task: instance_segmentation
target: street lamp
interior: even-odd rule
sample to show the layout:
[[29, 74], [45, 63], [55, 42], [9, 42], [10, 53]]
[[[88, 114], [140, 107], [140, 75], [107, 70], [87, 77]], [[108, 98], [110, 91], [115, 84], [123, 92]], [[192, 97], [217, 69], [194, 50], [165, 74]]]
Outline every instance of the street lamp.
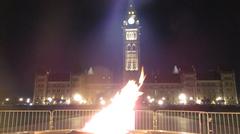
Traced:
[[26, 103], [30, 103], [31, 99], [29, 98], [27, 98], [26, 101]]
[[222, 97], [218, 97], [217, 96], [216, 101], [218, 101], [222, 100]]
[[202, 103], [200, 99], [197, 99], [196, 102], [197, 104], [201, 104]]
[[149, 103], [152, 103], [156, 100], [150, 96], [147, 96], [147, 99]]
[[71, 100], [69, 99], [67, 99], [66, 102], [66, 104], [69, 104], [67, 105], [71, 104]]
[[179, 103], [182, 104], [187, 104], [187, 97], [184, 93], [180, 93], [182, 94], [179, 94]]
[[47, 98], [47, 99], [49, 103], [51, 103], [53, 99], [50, 97]]
[[76, 93], [77, 94], [74, 94], [73, 98], [74, 100], [79, 102], [80, 101], [82, 100], [82, 96], [80, 94]]
[[19, 101], [22, 102], [23, 100], [23, 98], [19, 98]]
[[7, 102], [11, 100], [9, 98], [5, 98], [6, 103]]
[[158, 103], [159, 105], [163, 105], [164, 103], [164, 101], [163, 100], [159, 100]]
[[87, 102], [80, 94], [76, 93], [75, 95], [74, 93], [73, 99], [80, 104], [86, 104]]
[[105, 105], [106, 103], [106, 101], [102, 98], [104, 97], [101, 97], [99, 98], [100, 102], [101, 105]]

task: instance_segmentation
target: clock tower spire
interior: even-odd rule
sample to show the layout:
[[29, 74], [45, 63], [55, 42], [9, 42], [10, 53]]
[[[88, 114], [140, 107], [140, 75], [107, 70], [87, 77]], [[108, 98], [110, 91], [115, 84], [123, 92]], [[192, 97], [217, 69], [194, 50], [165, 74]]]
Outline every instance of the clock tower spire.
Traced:
[[123, 33], [123, 45], [124, 45], [123, 49], [124, 57], [123, 76], [123, 80], [125, 81], [130, 79], [135, 80], [137, 80], [140, 74], [139, 67], [140, 69], [140, 23], [138, 19], [133, 1], [134, 0], [130, 0], [128, 10], [122, 25]]

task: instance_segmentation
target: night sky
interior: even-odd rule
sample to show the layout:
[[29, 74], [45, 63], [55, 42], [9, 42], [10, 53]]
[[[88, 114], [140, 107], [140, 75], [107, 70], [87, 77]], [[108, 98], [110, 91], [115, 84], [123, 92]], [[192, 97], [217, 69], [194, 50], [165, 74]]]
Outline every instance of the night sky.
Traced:
[[[122, 31], [121, 26], [128, 4], [128, 0], [57, 0], [2, 0], [0, 4], [0, 96], [8, 95], [27, 96], [31, 97], [33, 92], [34, 74], [40, 70], [51, 70], [57, 72], [68, 72], [76, 70], [83, 70], [91, 66], [104, 66], [110, 69], [117, 74], [121, 71], [123, 50]], [[237, 1], [211, 0], [135, 0], [137, 12], [141, 25], [141, 62], [147, 70], [172, 70], [174, 65], [193, 65], [199, 70], [215, 69], [219, 66], [227, 66], [235, 70], [238, 77], [240, 70], [240, 55], [238, 47], [240, 44], [240, 10]]]

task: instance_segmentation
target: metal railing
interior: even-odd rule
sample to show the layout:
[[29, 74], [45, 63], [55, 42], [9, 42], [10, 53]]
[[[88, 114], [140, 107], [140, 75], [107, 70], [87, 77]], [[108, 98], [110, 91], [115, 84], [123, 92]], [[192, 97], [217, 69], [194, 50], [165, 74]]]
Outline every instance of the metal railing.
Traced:
[[49, 130], [50, 111], [46, 110], [0, 110], [0, 133], [12, 133], [16, 132], [33, 131], [38, 131]]
[[208, 130], [210, 133], [223, 134], [240, 134], [240, 113], [226, 112], [221, 112], [217, 113], [213, 112], [209, 112], [208, 115], [208, 122], [209, 122], [208, 126]]
[[52, 112], [53, 122], [52, 126], [51, 124], [51, 129], [53, 130], [57, 130], [74, 129], [78, 129], [83, 128], [86, 122], [91, 119], [91, 118], [98, 110], [56, 110]]
[[[240, 134], [240, 113], [234, 112], [212, 112], [190, 111], [166, 110], [159, 110], [155, 111], [147, 110], [135, 110], [135, 130], [159, 131], [172, 132], [184, 132], [194, 134]], [[52, 111], [46, 110], [0, 110], [0, 133], [5, 133], [28, 132], [50, 130], [64, 130], [81, 129], [85, 124], [98, 110], [56, 110]]]
[[165, 110], [157, 110], [155, 114], [155, 119], [157, 123], [156, 122], [155, 130], [161, 130], [179, 132], [198, 133], [206, 133], [202, 131], [206, 130], [200, 126], [205, 126], [206, 122], [205, 124], [206, 121], [201, 119], [203, 117], [205, 117], [205, 113], [196, 111], [177, 111], [171, 110], [173, 111]]

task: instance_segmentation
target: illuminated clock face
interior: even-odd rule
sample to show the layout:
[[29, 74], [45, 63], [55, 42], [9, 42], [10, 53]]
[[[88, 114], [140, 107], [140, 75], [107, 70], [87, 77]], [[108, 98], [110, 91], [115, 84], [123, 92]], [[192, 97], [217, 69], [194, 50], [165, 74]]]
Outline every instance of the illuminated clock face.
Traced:
[[135, 19], [132, 17], [131, 16], [128, 20], [129, 25], [130, 24], [134, 24], [135, 23]]

